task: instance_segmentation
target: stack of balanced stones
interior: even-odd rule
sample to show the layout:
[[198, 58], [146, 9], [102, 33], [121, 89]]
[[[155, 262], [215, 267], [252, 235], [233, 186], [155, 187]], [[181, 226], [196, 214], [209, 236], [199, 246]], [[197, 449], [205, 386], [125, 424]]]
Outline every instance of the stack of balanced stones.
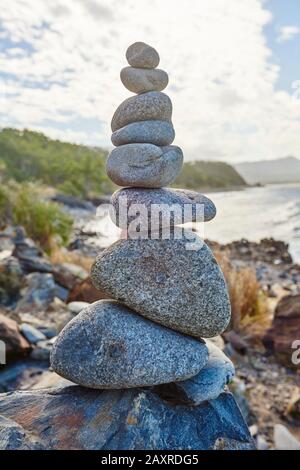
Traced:
[[[194, 405], [218, 397], [234, 374], [233, 364], [214, 343], [203, 339], [214, 337], [224, 331], [230, 321], [230, 304], [223, 275], [209, 247], [191, 230], [181, 229], [182, 236], [159, 237], [124, 237], [99, 254], [92, 268], [93, 285], [113, 300], [100, 300], [81, 311], [61, 332], [54, 346], [51, 359], [52, 367], [58, 374], [80, 385], [98, 389], [125, 389], [135, 387], [156, 387], [159, 392]], [[159, 56], [155, 49], [144, 43], [138, 42], [129, 47], [126, 54], [129, 65], [121, 71], [121, 82], [135, 95], [125, 100], [117, 109], [112, 119], [112, 142], [116, 147], [108, 157], [107, 172], [112, 181], [123, 187], [112, 195], [112, 205], [118, 214], [120, 198], [125, 197], [128, 218], [115, 217], [116, 224], [125, 231], [133, 219], [131, 208], [133, 204], [142, 204], [146, 209], [146, 219], [151, 222], [151, 206], [162, 203], [166, 208], [175, 204], [182, 208], [188, 204], [191, 208], [189, 222], [195, 221], [197, 204], [204, 208], [203, 221], [211, 220], [216, 212], [214, 204], [206, 197], [193, 191], [164, 188], [173, 182], [182, 167], [183, 157], [181, 149], [172, 145], [175, 135], [171, 120], [173, 107], [168, 96], [161, 91], [168, 85], [168, 74], [158, 68]], [[161, 222], [174, 226], [182, 221], [175, 217], [163, 218], [169, 214], [162, 212]], [[199, 246], [195, 249], [187, 249], [191, 240]]]

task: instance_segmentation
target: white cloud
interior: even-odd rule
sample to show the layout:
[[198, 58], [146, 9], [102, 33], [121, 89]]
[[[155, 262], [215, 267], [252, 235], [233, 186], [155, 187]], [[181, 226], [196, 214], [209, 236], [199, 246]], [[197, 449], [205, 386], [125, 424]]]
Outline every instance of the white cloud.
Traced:
[[299, 27], [290, 25], [291, 26], [284, 26], [280, 28], [279, 29], [279, 33], [277, 38], [277, 42], [281, 43], [286, 42], [291, 40], [296, 36], [300, 34], [300, 29]]
[[[0, 14], [3, 28], [15, 43], [15, 50], [27, 43], [32, 53], [0, 55], [0, 70], [7, 72], [3, 82], [1, 111], [6, 113], [6, 121], [13, 125], [41, 130], [54, 137], [85, 143], [110, 145], [110, 121], [115, 108], [130, 94], [119, 81], [119, 70], [126, 65], [125, 50], [133, 41], [142, 40], [157, 47], [161, 57], [160, 67], [169, 72], [170, 84], [166, 91], [172, 97], [174, 109], [173, 120], [176, 131], [176, 143], [183, 148], [186, 159], [216, 158], [235, 161], [277, 157], [288, 154], [300, 155], [300, 102], [285, 92], [274, 91], [280, 68], [272, 63], [271, 51], [267, 47], [262, 28], [272, 19], [261, 0], [242, 2], [238, 0], [177, 0], [138, 0], [52, 0], [51, 4], [37, 0], [11, 0]], [[99, 132], [74, 129], [74, 118], [99, 122]]]

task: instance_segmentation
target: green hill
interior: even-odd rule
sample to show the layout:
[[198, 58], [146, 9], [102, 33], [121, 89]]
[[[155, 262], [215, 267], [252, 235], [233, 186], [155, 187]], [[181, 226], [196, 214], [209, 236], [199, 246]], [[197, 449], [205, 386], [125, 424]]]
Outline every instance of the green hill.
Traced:
[[245, 181], [233, 167], [226, 163], [215, 161], [195, 161], [185, 163], [180, 174], [173, 184], [174, 187], [182, 188], [195, 189], [193, 190], [210, 189], [235, 188], [242, 187], [247, 185]]
[[[115, 185], [109, 180], [105, 172], [106, 150], [68, 143], [50, 139], [41, 133], [34, 132], [27, 130], [22, 131], [7, 128], [0, 131], [0, 170], [6, 179], [12, 179], [18, 182], [27, 182], [36, 181], [53, 187], [65, 193], [84, 198], [95, 195], [111, 193], [116, 189]], [[194, 161], [185, 163], [181, 173], [172, 186], [191, 189], [211, 189], [241, 187], [247, 184], [234, 168], [223, 162]]]
[[0, 131], [0, 168], [5, 177], [14, 179], [18, 182], [29, 181], [37, 181], [56, 188], [66, 193], [81, 197], [85, 197], [92, 194], [109, 193], [114, 189], [105, 172], [105, 164], [107, 151], [100, 148], [92, 148], [81, 145], [66, 143], [50, 139], [43, 134], [26, 130], [22, 131], [7, 128]]

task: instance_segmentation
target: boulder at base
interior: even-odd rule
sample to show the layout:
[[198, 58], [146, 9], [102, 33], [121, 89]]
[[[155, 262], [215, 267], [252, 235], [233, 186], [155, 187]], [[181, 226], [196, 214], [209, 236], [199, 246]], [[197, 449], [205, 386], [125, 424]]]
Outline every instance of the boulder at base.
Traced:
[[210, 449], [243, 450], [254, 449], [254, 444], [243, 418], [231, 394], [223, 393], [216, 399], [196, 407], [181, 406], [162, 400], [159, 396], [148, 389], [97, 391], [74, 386], [39, 390], [20, 391], [0, 395], [0, 413], [5, 419], [0, 420], [0, 449], [28, 448], [77, 450], [175, 450], [182, 449], [199, 450]]

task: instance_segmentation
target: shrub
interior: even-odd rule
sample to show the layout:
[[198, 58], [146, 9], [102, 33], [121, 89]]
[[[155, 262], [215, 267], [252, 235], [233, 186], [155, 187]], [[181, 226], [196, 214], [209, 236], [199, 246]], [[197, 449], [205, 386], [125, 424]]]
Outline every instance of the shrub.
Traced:
[[114, 189], [114, 185], [110, 181], [105, 172], [106, 151], [100, 148], [93, 148], [59, 141], [48, 138], [43, 134], [26, 130], [22, 131], [7, 128], [0, 131], [0, 170], [3, 163], [6, 167], [5, 172], [7, 178], [11, 178], [19, 182], [34, 182], [41, 181], [44, 185], [49, 185], [72, 195], [84, 198], [105, 192], [111, 193]]
[[9, 219], [11, 215], [11, 206], [10, 202], [9, 193], [7, 189], [1, 185], [0, 188], [0, 229], [4, 227]]
[[263, 292], [257, 279], [255, 271], [249, 267], [244, 267], [236, 268], [231, 264], [227, 255], [220, 252], [215, 252], [215, 255], [224, 274], [228, 288], [231, 304], [232, 314], [230, 328], [238, 332], [257, 334], [269, 326], [270, 318], [270, 311], [267, 297]]
[[23, 184], [18, 184], [14, 182], [10, 182], [6, 187], [0, 186], [0, 224], [1, 228], [8, 224], [22, 225], [25, 229], [29, 237], [36, 241], [43, 249], [49, 253], [55, 245], [61, 246], [67, 243], [71, 232], [73, 221], [71, 217], [67, 214], [55, 203], [43, 200], [42, 188], [35, 185], [27, 183]]
[[63, 245], [67, 243], [70, 235], [73, 222], [72, 218], [67, 214], [56, 204], [52, 202], [42, 201], [40, 191], [33, 184], [24, 184], [19, 186], [14, 198], [13, 217], [13, 222], [18, 225], [22, 225], [29, 236], [39, 243], [42, 248], [49, 253], [54, 244]]

